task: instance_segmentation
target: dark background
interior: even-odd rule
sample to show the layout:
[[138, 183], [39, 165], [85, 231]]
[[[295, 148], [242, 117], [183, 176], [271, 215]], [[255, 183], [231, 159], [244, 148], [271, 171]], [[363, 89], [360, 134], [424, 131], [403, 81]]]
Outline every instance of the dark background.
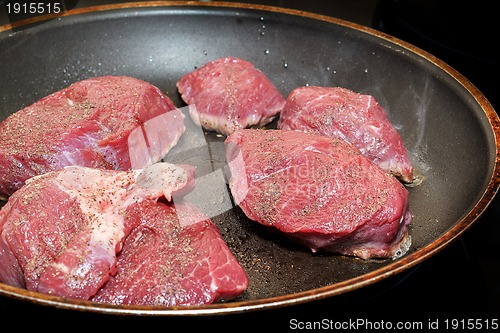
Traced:
[[[84, 329], [95, 329], [104, 324], [117, 328], [132, 328], [136, 325], [141, 328], [164, 331], [182, 329], [232, 330], [276, 328], [280, 331], [289, 330], [291, 318], [302, 322], [328, 319], [339, 321], [363, 319], [375, 321], [399, 321], [422, 322], [425, 328], [429, 321], [440, 320], [440, 328], [444, 329], [444, 319], [460, 319], [500, 319], [500, 227], [498, 222], [500, 214], [500, 199], [496, 198], [480, 219], [458, 239], [436, 255], [408, 271], [361, 289], [323, 300], [276, 309], [237, 314], [195, 317], [127, 317], [119, 315], [101, 315], [57, 309], [27, 303], [0, 296], [0, 321], [11, 321], [14, 316], [25, 318], [18, 323], [25, 327], [32, 324], [39, 328], [52, 328], [62, 322], [78, 324], [64, 327], [71, 329], [80, 326]], [[473, 83], [487, 98], [496, 110], [500, 110], [499, 101], [499, 55], [495, 48], [496, 25], [494, 18], [493, 2], [479, 1], [464, 4], [453, 1], [338, 0], [259, 0], [246, 2], [293, 8], [327, 15], [368, 26], [402, 39], [431, 53], [456, 69]], [[67, 0], [68, 7], [81, 7], [121, 1], [103, 0]], [[0, 10], [0, 25], [8, 23], [9, 19], [2, 6]]]

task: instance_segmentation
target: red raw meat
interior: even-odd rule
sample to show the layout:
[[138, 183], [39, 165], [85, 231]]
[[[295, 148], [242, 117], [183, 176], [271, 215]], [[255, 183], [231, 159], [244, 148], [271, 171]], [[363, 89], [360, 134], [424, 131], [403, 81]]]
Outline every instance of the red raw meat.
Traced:
[[147, 202], [155, 203], [160, 197], [171, 201], [173, 196], [186, 194], [186, 186], [192, 188], [194, 179], [194, 167], [186, 165], [178, 166], [166, 163], [157, 163], [142, 169], [125, 171], [103, 170], [77, 166], [71, 166], [28, 179], [24, 186], [14, 193], [0, 211], [0, 281], [10, 285], [44, 293], [79, 299], [88, 299], [93, 296], [115, 270], [117, 253], [121, 250], [123, 242], [127, 236], [141, 221], [139, 216], [133, 215], [137, 205]]
[[194, 206], [186, 202], [176, 202], [172, 204], [161, 202], [154, 203], [150, 201], [135, 206], [128, 213], [127, 218], [133, 221], [141, 220], [141, 224], [133, 229], [125, 241], [117, 261], [116, 272], [91, 300], [99, 303], [116, 304], [162, 306], [200, 305], [234, 299], [246, 290], [249, 282], [246, 273], [231, 252], [222, 238], [216, 225]]
[[288, 97], [278, 121], [278, 128], [285, 130], [298, 130], [342, 139], [357, 147], [363, 154], [387, 172], [393, 174], [405, 183], [410, 183], [414, 180], [413, 168], [402, 139], [399, 133], [390, 122], [384, 110], [372, 96], [360, 94], [341, 87], [328, 87], [308, 86], [294, 89]]
[[413, 218], [409, 210], [408, 191], [396, 178], [385, 172], [364, 156], [354, 147], [343, 140], [299, 131], [243, 129], [232, 134], [226, 138], [226, 156], [231, 174], [229, 185], [235, 202], [250, 219], [273, 228], [306, 245], [314, 252], [321, 250], [364, 258], [397, 258], [408, 251], [411, 241], [407, 227]]
[[29, 178], [70, 165], [75, 165], [106, 169], [125, 170], [132, 168], [142, 168], [160, 160], [177, 142], [185, 129], [183, 115], [174, 105], [172, 101], [156, 87], [144, 81], [124, 76], [102, 76], [79, 81], [66, 88], [56, 92], [12, 114], [0, 124], [0, 197], [7, 198]]
[[264, 74], [251, 63], [242, 59], [230, 57], [215, 60], [181, 77], [177, 84], [177, 88], [183, 99], [189, 106], [190, 115], [194, 122], [205, 129], [215, 131], [227, 135], [238, 129], [250, 127], [259, 127], [270, 123], [281, 110], [285, 102], [284, 97]]

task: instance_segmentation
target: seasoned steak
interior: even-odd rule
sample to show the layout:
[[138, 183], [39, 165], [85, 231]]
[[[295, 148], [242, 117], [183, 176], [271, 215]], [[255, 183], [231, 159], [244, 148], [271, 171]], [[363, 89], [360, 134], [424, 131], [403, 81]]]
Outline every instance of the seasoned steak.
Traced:
[[402, 139], [399, 133], [390, 122], [385, 111], [378, 103], [373, 96], [360, 94], [341, 87], [328, 87], [308, 86], [294, 89], [290, 94], [282, 111], [278, 123], [278, 128], [286, 130], [296, 130], [319, 134], [342, 139], [347, 141], [358, 148], [363, 154], [387, 172], [393, 174], [405, 183], [411, 183], [414, 177], [413, 168]]
[[238, 296], [247, 289], [249, 281], [245, 272], [227, 246], [216, 225], [193, 205], [182, 201], [172, 203], [145, 201], [129, 210], [126, 218], [135, 221], [142, 221], [126, 239], [117, 260], [116, 272], [91, 300], [96, 302], [112, 304], [167, 306], [198, 305], [230, 300]]
[[246, 129], [237, 131], [226, 138], [226, 155], [231, 175], [229, 186], [235, 202], [250, 219], [276, 230], [304, 244], [313, 251], [328, 251], [363, 258], [396, 258], [407, 252], [410, 244], [410, 238], [407, 227], [411, 223], [412, 216], [409, 210], [408, 193], [405, 187], [393, 176], [385, 172], [359, 152], [356, 148], [343, 140], [299, 131]]
[[212, 130], [227, 135], [242, 128], [263, 126], [271, 122], [280, 111], [285, 103], [285, 99], [265, 74], [258, 69], [251, 63], [242, 59], [231, 57], [227, 57], [212, 61], [180, 78], [177, 83], [177, 87], [182, 98], [189, 106], [190, 115], [195, 123], [207, 130]]
[[182, 113], [176, 109], [172, 101], [157, 88], [149, 83], [131, 77], [121, 76], [102, 76], [79, 81], [36, 102], [12, 114], [0, 124], [0, 197], [6, 198], [22, 186], [28, 178], [71, 165], [118, 170], [126, 170], [130, 168], [142, 168], [160, 160], [179, 139], [185, 129]]
[[71, 166], [31, 178], [17, 191], [12, 195], [0, 211], [0, 282], [38, 292], [79, 299], [89, 299], [104, 285], [116, 268], [116, 255], [121, 249], [124, 241], [133, 229], [141, 223], [141, 218], [133, 213], [138, 205], [159, 200], [172, 200], [172, 196], [184, 195], [186, 186], [192, 186], [194, 177], [194, 167], [185, 165], [181, 166], [165, 163], [157, 163], [142, 169], [124, 171], [102, 170], [78, 166]]

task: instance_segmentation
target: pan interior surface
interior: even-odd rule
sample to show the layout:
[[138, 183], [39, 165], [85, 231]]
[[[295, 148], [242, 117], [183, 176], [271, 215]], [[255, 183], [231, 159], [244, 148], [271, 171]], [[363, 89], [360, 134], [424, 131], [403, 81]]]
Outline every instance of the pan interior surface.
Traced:
[[[178, 146], [164, 159], [169, 161], [197, 165], [199, 178], [222, 180], [213, 186], [203, 186], [194, 194], [203, 209], [209, 210], [228, 245], [247, 272], [250, 282], [249, 290], [232, 302], [196, 308], [176, 309], [129, 307], [102, 307], [91, 303], [44, 296], [0, 284], [0, 294], [56, 306], [106, 312], [149, 313], [192, 313], [236, 311], [252, 308], [262, 308], [329, 296], [355, 289], [397, 273], [420, 262], [458, 236], [481, 214], [498, 189], [498, 146], [498, 127], [492, 128], [493, 117], [472, 93], [465, 79], [440, 62], [403, 43], [384, 38], [372, 31], [365, 31], [355, 25], [315, 15], [246, 5], [184, 5], [164, 2], [151, 5], [129, 4], [64, 16], [16, 33], [0, 32], [0, 85], [0, 119], [78, 80], [100, 75], [127, 75], [151, 82], [167, 94], [179, 108], [184, 106], [175, 85], [181, 76], [216, 58], [231, 56], [248, 60], [265, 73], [286, 97], [294, 88], [306, 85], [339, 86], [374, 96], [387, 112], [391, 121], [401, 134], [421, 181], [420, 185], [409, 187], [411, 212], [415, 215], [410, 229], [412, 245], [408, 254], [397, 260], [362, 260], [336, 255], [314, 254], [249, 220], [232, 202], [227, 189], [223, 142], [224, 137], [200, 130], [186, 118], [188, 129]], [[213, 207], [228, 207], [213, 211]]]

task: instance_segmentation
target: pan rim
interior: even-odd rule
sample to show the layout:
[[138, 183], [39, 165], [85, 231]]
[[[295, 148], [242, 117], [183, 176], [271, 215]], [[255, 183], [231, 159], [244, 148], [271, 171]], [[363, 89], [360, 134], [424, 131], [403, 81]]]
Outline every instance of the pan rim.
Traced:
[[[379, 31], [359, 24], [328, 16], [303, 11], [272, 6], [221, 1], [211, 2], [187, 1], [146, 1], [94, 6], [69, 10], [62, 16], [69, 16], [125, 9], [190, 7], [195, 8], [227, 8], [254, 11], [264, 11], [312, 19], [346, 27], [392, 43], [426, 60], [445, 72], [464, 88], [475, 100], [487, 117], [491, 128], [496, 151], [492, 175], [486, 188], [477, 202], [462, 219], [433, 242], [402, 258], [360, 276], [318, 288], [291, 294], [247, 301], [238, 301], [197, 306], [166, 307], [154, 306], [120, 306], [96, 303], [89, 301], [76, 300], [34, 292], [0, 283], [0, 296], [6, 296], [39, 304], [60, 308], [120, 315], [171, 315], [175, 316], [194, 315], [213, 315], [253, 311], [280, 307], [309, 302], [349, 292], [398, 274], [422, 262], [437, 253], [456, 239], [474, 223], [488, 207], [500, 189], [500, 120], [495, 110], [483, 94], [464, 76], [447, 64], [431, 54], [409, 43]], [[55, 15], [47, 15], [21, 21], [0, 27], [0, 34], [14, 28], [54, 19]]]

